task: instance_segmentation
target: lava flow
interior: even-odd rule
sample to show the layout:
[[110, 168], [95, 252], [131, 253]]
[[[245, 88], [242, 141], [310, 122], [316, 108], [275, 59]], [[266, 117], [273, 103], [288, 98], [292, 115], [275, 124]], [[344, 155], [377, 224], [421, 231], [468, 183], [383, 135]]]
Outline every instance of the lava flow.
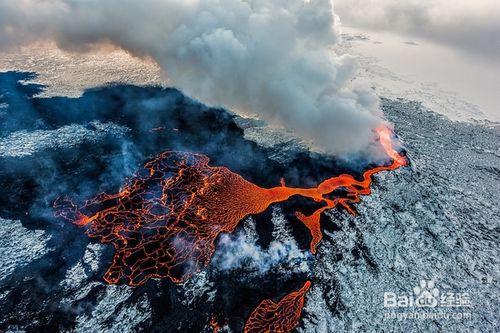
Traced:
[[[101, 194], [85, 202], [79, 209], [69, 199], [58, 199], [54, 205], [57, 215], [85, 228], [87, 235], [98, 239], [104, 243], [112, 243], [115, 248], [115, 254], [111, 265], [103, 278], [109, 283], [123, 282], [134, 286], [143, 284], [150, 278], [167, 278], [176, 283], [183, 282], [208, 264], [215, 250], [215, 241], [219, 233], [231, 233], [244, 217], [265, 211], [271, 204], [285, 201], [296, 194], [325, 204], [309, 217], [297, 211], [296, 215], [310, 231], [312, 238], [310, 247], [313, 254], [322, 237], [320, 226], [320, 214], [326, 210], [341, 205], [354, 214], [351, 204], [359, 202], [360, 196], [370, 194], [371, 175], [384, 170], [392, 170], [407, 164], [406, 158], [400, 155], [392, 146], [392, 131], [385, 127], [377, 130], [380, 143], [392, 161], [389, 166], [381, 166], [365, 171], [361, 180], [356, 180], [353, 176], [345, 174], [327, 179], [315, 188], [287, 188], [283, 182], [280, 186], [268, 189], [259, 187], [226, 168], [209, 166], [209, 157], [199, 154], [176, 152], [165, 152], [148, 162], [142, 171], [124, 185], [121, 191], [115, 194]], [[326, 196], [338, 189], [346, 189], [347, 196], [332, 198]]]
[[311, 285], [311, 281], [307, 281], [302, 288], [287, 295], [277, 303], [276, 303], [269, 299], [263, 300], [251, 314], [246, 323], [244, 329], [244, 333], [289, 332], [295, 328], [299, 323], [306, 293], [309, 289]]

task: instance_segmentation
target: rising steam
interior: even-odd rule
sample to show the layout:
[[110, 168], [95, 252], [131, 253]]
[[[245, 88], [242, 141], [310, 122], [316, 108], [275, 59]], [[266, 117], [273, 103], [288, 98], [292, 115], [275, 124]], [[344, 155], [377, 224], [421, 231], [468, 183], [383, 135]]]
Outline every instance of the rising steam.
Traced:
[[172, 84], [190, 95], [210, 104], [221, 105], [238, 111], [257, 115], [274, 125], [283, 126], [325, 151], [339, 154], [362, 151], [373, 139], [373, 129], [380, 124], [378, 100], [371, 92], [351, 87], [351, 81], [356, 69], [356, 61], [348, 55], [337, 56], [332, 49], [338, 38], [338, 20], [333, 11], [331, 0], [192, 0], [188, 1], [170, 0], [85, 0], [52, 0], [48, 1], [26, 0], [13, 1], [0, 0], [0, 48], [41, 40], [53, 40], [62, 48], [77, 51], [85, 50], [98, 43], [110, 43], [140, 57], [151, 57], [160, 64]]

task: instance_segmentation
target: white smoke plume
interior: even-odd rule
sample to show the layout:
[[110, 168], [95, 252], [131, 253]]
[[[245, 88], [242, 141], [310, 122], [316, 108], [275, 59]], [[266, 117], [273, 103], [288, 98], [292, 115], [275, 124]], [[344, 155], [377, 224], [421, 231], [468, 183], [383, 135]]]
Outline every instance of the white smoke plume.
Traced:
[[310, 270], [309, 263], [313, 256], [306, 250], [300, 249], [287, 226], [287, 222], [279, 209], [275, 207], [273, 211], [272, 221], [273, 225], [273, 241], [269, 244], [268, 248], [264, 249], [256, 243], [258, 236], [255, 229], [255, 221], [250, 218], [244, 221], [243, 227], [244, 232], [239, 232], [234, 235], [223, 234], [218, 241], [217, 250], [214, 255], [211, 266], [223, 271], [227, 271], [243, 269], [247, 272], [247, 275], [260, 275], [273, 270], [279, 270], [282, 274], [303, 273], [308, 273]]
[[338, 19], [334, 12], [331, 0], [114, 0], [0, 0], [0, 47], [9, 47], [40, 40], [55, 41], [60, 48], [80, 52], [102, 43], [115, 45], [137, 56], [151, 58], [160, 64], [171, 84], [191, 96], [211, 105], [219, 105], [244, 113], [257, 115], [272, 125], [282, 126], [324, 151], [337, 154], [354, 153], [364, 150], [374, 137], [373, 129], [381, 123], [378, 99], [370, 91], [350, 86], [356, 71], [356, 59], [347, 55], [337, 55], [332, 49], [338, 39]]
[[308, 260], [312, 256], [306, 251], [301, 250], [293, 239], [289, 239], [282, 242], [273, 240], [267, 249], [262, 248], [253, 240], [246, 238], [244, 234], [239, 233], [234, 236], [225, 234], [221, 236], [218, 245], [218, 249], [212, 261], [212, 266], [216, 267], [221, 270], [229, 271], [243, 268], [248, 271], [260, 275], [265, 273], [273, 269], [279, 269], [287, 274], [294, 272], [309, 272]]

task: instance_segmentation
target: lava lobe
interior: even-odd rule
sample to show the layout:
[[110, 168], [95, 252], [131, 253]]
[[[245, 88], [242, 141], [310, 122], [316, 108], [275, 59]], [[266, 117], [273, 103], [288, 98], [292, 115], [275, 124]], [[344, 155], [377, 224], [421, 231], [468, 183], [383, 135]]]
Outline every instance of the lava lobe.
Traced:
[[[274, 203], [285, 201], [296, 194], [325, 204], [311, 215], [307, 216], [299, 212], [295, 214], [310, 231], [312, 238], [310, 245], [311, 252], [315, 253], [322, 236], [320, 228], [320, 216], [323, 211], [341, 205], [354, 214], [351, 204], [359, 202], [360, 196], [370, 194], [371, 176], [377, 172], [394, 169], [407, 164], [406, 158], [392, 148], [392, 131], [384, 127], [377, 130], [380, 143], [392, 161], [390, 165], [375, 167], [364, 172], [361, 181], [346, 173], [327, 179], [314, 188], [293, 188], [285, 186], [284, 182], [279, 186], [267, 189], [255, 185], [227, 168], [209, 166], [209, 159], [205, 155], [182, 152], [165, 152], [145, 164], [144, 169], [128, 181], [117, 194], [102, 193], [84, 203], [79, 209], [67, 198], [58, 199], [55, 203], [56, 214], [84, 228], [88, 236], [99, 239], [102, 243], [112, 243], [115, 248], [115, 254], [111, 265], [103, 278], [109, 283], [124, 282], [133, 286], [144, 284], [150, 278], [167, 278], [176, 283], [181, 283], [209, 264], [215, 249], [216, 238], [221, 233], [231, 233], [245, 216], [261, 213]], [[326, 196], [338, 189], [347, 190], [347, 196], [337, 197]]]
[[304, 285], [301, 289], [290, 293], [276, 303], [268, 299], [262, 301], [251, 314], [247, 320], [244, 329], [244, 333], [283, 332], [289, 332], [295, 328], [299, 323], [301, 315], [302, 309], [304, 305], [305, 296], [311, 285], [311, 281], [306, 281]]

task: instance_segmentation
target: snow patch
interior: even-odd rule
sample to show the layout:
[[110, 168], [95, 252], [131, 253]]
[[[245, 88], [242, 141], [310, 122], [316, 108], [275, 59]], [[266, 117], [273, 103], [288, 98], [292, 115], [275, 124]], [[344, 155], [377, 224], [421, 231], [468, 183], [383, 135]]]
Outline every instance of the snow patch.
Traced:
[[0, 138], [0, 157], [23, 157], [28, 156], [45, 149], [56, 148], [72, 148], [84, 142], [88, 142], [93, 143], [97, 142], [106, 135], [123, 136], [129, 129], [109, 122], [105, 123], [96, 121], [89, 123], [92, 127], [75, 124], [61, 127], [54, 130], [37, 130], [29, 132], [24, 130], [14, 132], [5, 137]]
[[24, 228], [19, 220], [11, 220], [0, 218], [0, 254], [0, 280], [8, 276], [17, 268], [24, 266], [48, 253], [51, 249], [46, 246], [50, 238], [44, 231], [38, 230], [31, 230]]

